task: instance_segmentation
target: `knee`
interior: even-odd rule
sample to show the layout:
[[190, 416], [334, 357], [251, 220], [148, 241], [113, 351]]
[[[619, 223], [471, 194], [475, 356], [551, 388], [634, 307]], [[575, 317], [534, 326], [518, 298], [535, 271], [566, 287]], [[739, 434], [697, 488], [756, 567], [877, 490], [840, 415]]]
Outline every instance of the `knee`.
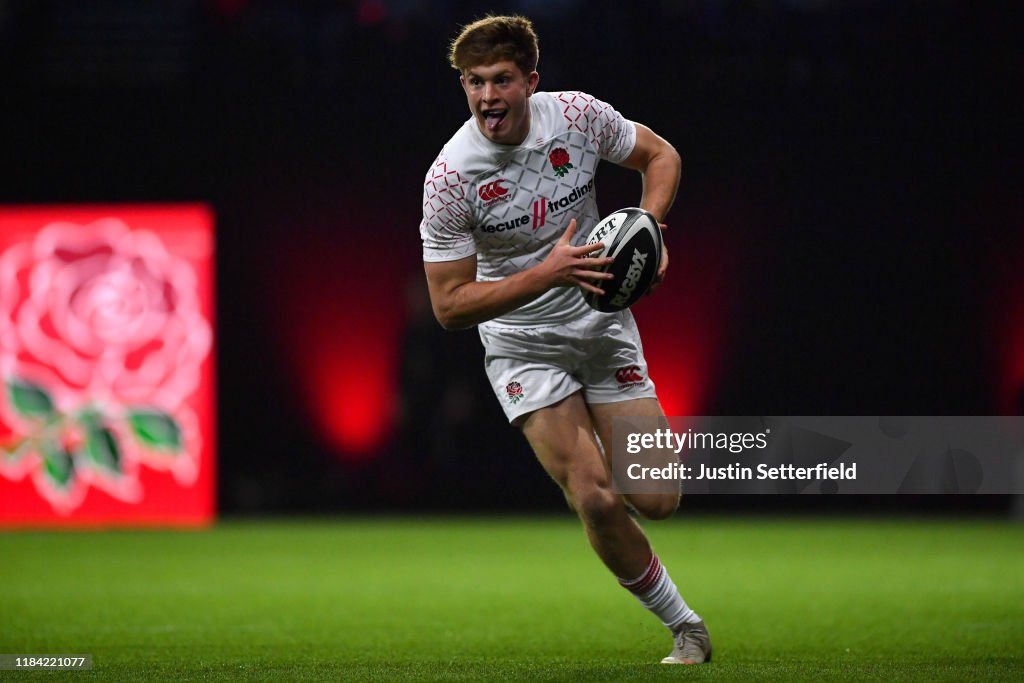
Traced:
[[583, 521], [591, 526], [600, 527], [610, 522], [616, 514], [622, 514], [624, 510], [621, 500], [608, 486], [597, 484], [575, 487], [567, 493], [571, 503]]
[[644, 518], [652, 520], [663, 520], [672, 516], [678, 508], [680, 496], [671, 494], [649, 494], [632, 496], [628, 498], [630, 505]]

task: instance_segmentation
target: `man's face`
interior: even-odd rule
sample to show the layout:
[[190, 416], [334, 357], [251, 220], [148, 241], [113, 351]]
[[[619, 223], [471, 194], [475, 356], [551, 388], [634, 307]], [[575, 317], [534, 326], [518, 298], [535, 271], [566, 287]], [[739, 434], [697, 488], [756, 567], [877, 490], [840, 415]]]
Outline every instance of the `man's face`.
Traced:
[[510, 145], [521, 144], [527, 137], [530, 125], [530, 112], [528, 99], [536, 88], [540, 75], [535, 71], [525, 76], [513, 61], [501, 61], [493, 64], [471, 68], [460, 79], [467, 96], [469, 107], [484, 136], [496, 143]]

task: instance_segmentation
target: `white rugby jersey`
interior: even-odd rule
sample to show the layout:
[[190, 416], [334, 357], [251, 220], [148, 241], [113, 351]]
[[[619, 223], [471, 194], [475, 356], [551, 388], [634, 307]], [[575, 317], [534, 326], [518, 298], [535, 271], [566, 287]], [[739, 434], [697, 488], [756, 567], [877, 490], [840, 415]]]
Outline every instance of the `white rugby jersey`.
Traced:
[[[530, 132], [521, 146], [495, 144], [484, 136], [472, 117], [449, 140], [426, 175], [423, 198], [423, 218], [420, 226], [424, 262], [454, 261], [476, 254], [478, 281], [498, 280], [543, 262], [572, 219], [577, 217], [577, 231], [572, 244], [582, 245], [600, 218], [596, 201], [595, 174], [599, 159], [620, 163], [632, 152], [636, 139], [636, 126], [607, 104], [582, 92], [537, 92], [530, 98], [531, 116]], [[520, 327], [559, 324], [591, 311], [576, 287], [550, 289], [534, 301], [492, 321], [496, 324]]]

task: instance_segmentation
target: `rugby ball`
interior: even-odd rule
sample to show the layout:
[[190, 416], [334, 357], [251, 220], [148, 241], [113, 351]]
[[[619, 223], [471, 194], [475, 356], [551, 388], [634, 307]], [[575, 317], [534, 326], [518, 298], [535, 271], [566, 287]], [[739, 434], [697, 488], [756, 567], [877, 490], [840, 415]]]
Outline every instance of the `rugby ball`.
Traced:
[[600, 221], [591, 232], [586, 243], [590, 245], [602, 243], [604, 248], [587, 255], [591, 257], [612, 257], [615, 261], [603, 270], [614, 274], [613, 278], [601, 282], [600, 286], [606, 293], [602, 295], [580, 290], [589, 305], [600, 312], [612, 312], [628, 308], [647, 292], [657, 272], [661, 259], [663, 241], [658, 221], [651, 213], [639, 208], [631, 207], [618, 210]]

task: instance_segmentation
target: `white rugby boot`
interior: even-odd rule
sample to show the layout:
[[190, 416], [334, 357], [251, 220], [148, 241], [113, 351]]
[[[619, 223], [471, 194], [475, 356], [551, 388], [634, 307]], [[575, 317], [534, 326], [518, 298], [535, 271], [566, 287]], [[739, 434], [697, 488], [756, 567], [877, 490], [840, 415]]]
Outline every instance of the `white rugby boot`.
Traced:
[[703, 621], [691, 624], [683, 624], [680, 630], [675, 633], [675, 647], [669, 655], [661, 660], [661, 664], [697, 664], [711, 661], [712, 655], [712, 647], [708, 631]]

